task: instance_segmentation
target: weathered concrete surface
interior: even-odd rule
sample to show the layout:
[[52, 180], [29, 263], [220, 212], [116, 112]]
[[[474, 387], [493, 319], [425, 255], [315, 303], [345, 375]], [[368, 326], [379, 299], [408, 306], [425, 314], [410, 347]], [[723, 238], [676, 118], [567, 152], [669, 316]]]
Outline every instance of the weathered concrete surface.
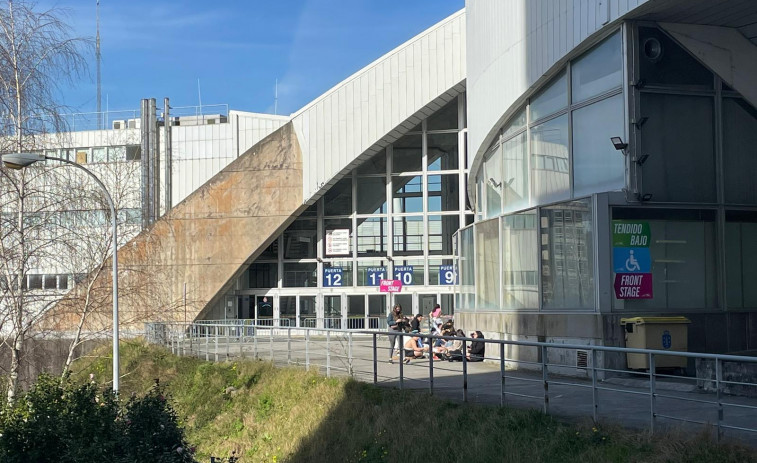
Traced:
[[[214, 303], [220, 292], [229, 285], [264, 248], [289, 222], [303, 206], [301, 151], [290, 122], [262, 140], [225, 168], [149, 228], [145, 230], [119, 250], [119, 284], [120, 324], [124, 330], [140, 330], [145, 320], [183, 321], [185, 316], [184, 287], [186, 282], [186, 318], [191, 321], [204, 309]], [[84, 331], [102, 331], [112, 325], [109, 263], [95, 281], [97, 297], [96, 311], [84, 323]], [[78, 325], [83, 302], [81, 284], [69, 301], [58, 304], [47, 318], [44, 328], [70, 332]]]

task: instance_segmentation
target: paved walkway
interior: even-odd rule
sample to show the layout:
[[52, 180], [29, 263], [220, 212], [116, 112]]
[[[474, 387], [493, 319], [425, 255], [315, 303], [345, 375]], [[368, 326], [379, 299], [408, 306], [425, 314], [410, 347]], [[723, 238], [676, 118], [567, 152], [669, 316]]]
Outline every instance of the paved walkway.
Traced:
[[[545, 409], [554, 416], [592, 420], [595, 401], [599, 420], [636, 428], [650, 428], [654, 409], [654, 429], [680, 429], [696, 432], [705, 429], [717, 436], [719, 407], [717, 394], [698, 389], [696, 378], [655, 376], [655, 396], [650, 395], [648, 374], [619, 373], [592, 386], [591, 371], [571, 369], [577, 376], [557, 375], [549, 371], [546, 385], [540, 370], [506, 370], [503, 380], [498, 359], [476, 363], [416, 360], [405, 365], [388, 362], [388, 342], [384, 336], [378, 336], [375, 371], [377, 385], [424, 391], [452, 400], [491, 405], [504, 403], [512, 407]], [[346, 336], [335, 336], [328, 340], [322, 337], [312, 338], [306, 343], [303, 337], [260, 337], [257, 342], [248, 338], [243, 342], [210, 339], [192, 343], [191, 355], [189, 342], [177, 347], [178, 352], [203, 358], [220, 361], [241, 356], [273, 360], [278, 365], [299, 365], [318, 369], [321, 373], [333, 376], [352, 376], [358, 380], [370, 383], [374, 381], [374, 351], [371, 337], [354, 335], [351, 340]], [[721, 433], [727, 439], [737, 440], [757, 447], [757, 430], [751, 431], [757, 422], [757, 398], [722, 395], [720, 402], [722, 408]]]

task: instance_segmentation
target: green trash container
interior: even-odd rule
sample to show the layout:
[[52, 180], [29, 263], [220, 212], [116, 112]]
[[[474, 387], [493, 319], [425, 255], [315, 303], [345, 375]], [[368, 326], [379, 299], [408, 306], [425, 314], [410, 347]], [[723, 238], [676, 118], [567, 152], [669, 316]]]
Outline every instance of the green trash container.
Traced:
[[[678, 351], [687, 351], [688, 324], [692, 322], [685, 317], [678, 316], [674, 317], [643, 317], [621, 318], [621, 323], [625, 328], [626, 347], [631, 348]], [[655, 355], [655, 368], [686, 368], [688, 358], [680, 356]], [[649, 370], [649, 356], [644, 354], [627, 353], [627, 365], [629, 369]]]

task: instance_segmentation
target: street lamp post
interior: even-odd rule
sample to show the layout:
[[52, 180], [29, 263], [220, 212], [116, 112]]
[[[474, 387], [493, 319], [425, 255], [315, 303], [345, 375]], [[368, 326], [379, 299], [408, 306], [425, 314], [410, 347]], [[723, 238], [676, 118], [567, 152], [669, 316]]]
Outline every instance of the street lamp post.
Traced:
[[119, 389], [119, 333], [118, 310], [118, 266], [117, 251], [118, 247], [117, 236], [117, 217], [114, 203], [107, 189], [100, 179], [90, 171], [79, 164], [66, 159], [31, 153], [11, 153], [2, 155], [2, 161], [6, 167], [17, 170], [24, 168], [38, 161], [50, 160], [57, 161], [73, 166], [85, 172], [101, 187], [110, 208], [112, 225], [112, 283], [113, 293], [112, 297], [113, 305], [113, 387], [114, 392], [118, 393]]

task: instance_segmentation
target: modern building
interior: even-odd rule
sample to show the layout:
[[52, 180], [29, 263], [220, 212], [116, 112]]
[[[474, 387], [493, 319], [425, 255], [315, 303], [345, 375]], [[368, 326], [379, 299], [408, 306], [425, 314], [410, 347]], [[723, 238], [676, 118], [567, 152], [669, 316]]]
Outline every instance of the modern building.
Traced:
[[[124, 265], [150, 269], [164, 280], [167, 297], [186, 311], [164, 310], [164, 320], [199, 319], [269, 319], [294, 326], [379, 327], [390, 305], [400, 302], [407, 313], [427, 312], [437, 302], [466, 329], [479, 329], [491, 338], [623, 346], [622, 316], [680, 315], [689, 318], [689, 350], [731, 353], [753, 349], [757, 340], [757, 293], [750, 288], [757, 250], [749, 238], [757, 228], [756, 139], [757, 3], [729, 0], [466, 1], [466, 7], [352, 75], [296, 113], [270, 135], [247, 150], [224, 146], [232, 161], [122, 249]], [[384, 278], [402, 281], [401, 292], [382, 293], [377, 283]], [[554, 359], [570, 366], [576, 358]]]
[[[36, 137], [36, 152], [52, 157], [74, 161], [84, 166], [101, 179], [111, 195], [118, 210], [119, 243], [126, 243], [150, 223], [182, 200], [238, 156], [239, 152], [251, 146], [288, 121], [289, 117], [228, 110], [227, 105], [207, 105], [203, 108], [195, 107], [169, 108], [176, 115], [166, 118], [164, 107], [159, 117], [154, 111], [146, 111], [144, 123], [139, 110], [111, 112], [93, 121], [93, 114], [72, 114], [65, 117], [69, 131]], [[34, 299], [45, 301], [59, 297], [83, 278], [98, 263], [91, 260], [107, 253], [103, 250], [85, 258], [81, 255], [66, 257], [72, 247], [85, 248], [84, 241], [101, 232], [104, 239], [86, 244], [94, 247], [109, 243], [110, 226], [106, 202], [83, 195], [78, 201], [68, 194], [61, 194], [61, 202], [35, 206], [27, 214], [29, 223], [37, 228], [45, 228], [45, 234], [38, 236], [33, 230], [27, 239], [40, 239], [62, 249], [34, 254], [27, 264], [22, 287], [34, 293]], [[86, 176], [74, 170], [70, 175], [55, 179], [70, 182], [73, 189], [94, 189], [96, 198], [101, 194]], [[10, 200], [3, 200], [1, 222], [4, 227], [17, 220]], [[150, 191], [156, 191], [154, 214], [148, 217], [145, 202]], [[150, 160], [160, 160], [152, 178], [147, 175]], [[51, 183], [51, 173], [39, 176], [40, 185]], [[102, 125], [105, 120], [109, 129], [96, 129], [97, 122]], [[154, 100], [144, 100], [147, 107], [156, 105]], [[152, 136], [154, 143], [148, 143]]]

